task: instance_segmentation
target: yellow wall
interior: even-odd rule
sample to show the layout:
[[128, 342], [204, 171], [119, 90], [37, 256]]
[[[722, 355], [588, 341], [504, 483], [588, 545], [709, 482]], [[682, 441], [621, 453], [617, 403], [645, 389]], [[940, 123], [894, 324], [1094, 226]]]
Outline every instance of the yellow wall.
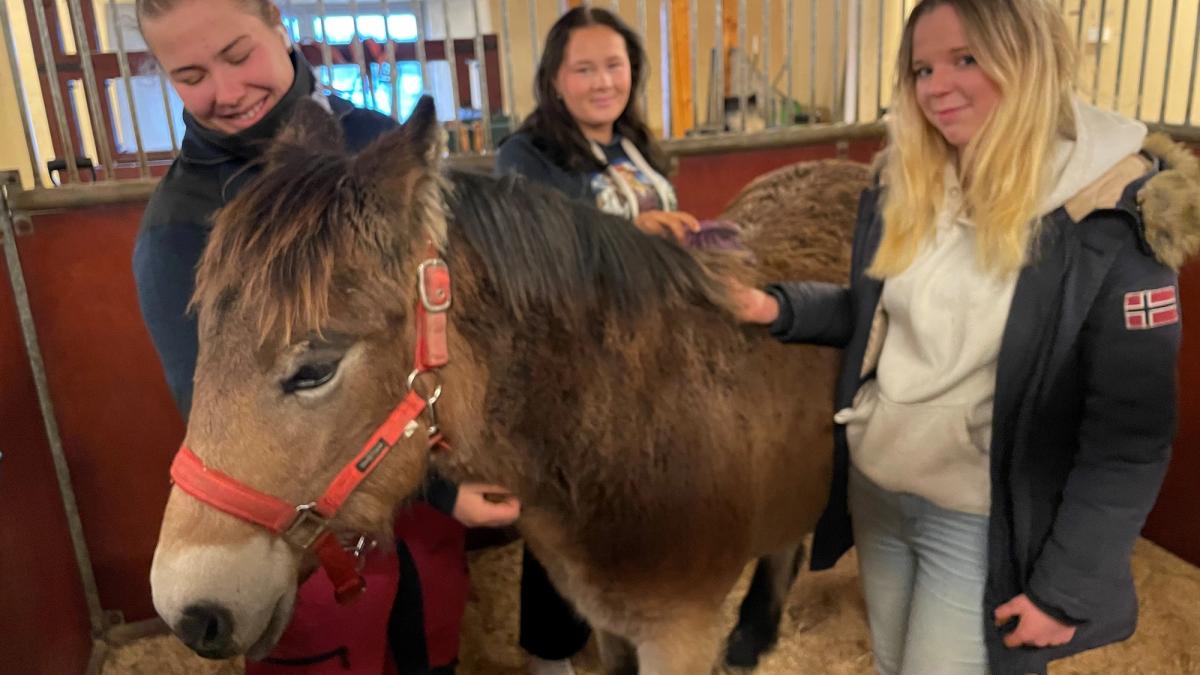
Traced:
[[[1160, 0], [1149, 5], [1147, 0], [1129, 0], [1128, 17], [1123, 17], [1122, 3], [1109, 1], [1104, 22], [1106, 40], [1098, 45], [1094, 38], [1099, 35], [1100, 9], [1098, 2], [1087, 3], [1081, 42], [1080, 89], [1104, 108], [1115, 108], [1127, 115], [1137, 115], [1139, 111], [1139, 79], [1143, 66], [1142, 56], [1148, 6], [1152, 9], [1149, 18], [1150, 37], [1145, 59], [1140, 118], [1156, 122], [1162, 112], [1165, 123], [1186, 125], [1187, 97], [1192, 69], [1193, 45], [1197, 24], [1197, 4], [1192, 2], [1177, 2], [1174, 43], [1171, 53], [1171, 69], [1165, 109], [1163, 100], [1171, 22], [1171, 2]], [[1067, 0], [1071, 29], [1078, 31], [1078, 0]], [[1192, 124], [1200, 118], [1200, 92], [1194, 92], [1192, 104]], [[1123, 20], [1125, 24], [1124, 59], [1119, 58]], [[1100, 59], [1098, 87], [1095, 76], [1098, 51]], [[1118, 61], [1121, 66], [1118, 90]]]
[[[1079, 25], [1079, 6], [1084, 3], [1079, 88], [1103, 107], [1114, 107], [1128, 115], [1139, 114], [1139, 74], [1145, 70], [1140, 112], [1142, 119], [1157, 120], [1162, 109], [1166, 123], [1185, 124], [1198, 3], [1156, 1], [1149, 17], [1150, 39], [1143, 67], [1142, 50], [1148, 0], [1129, 0], [1124, 50], [1118, 88], [1118, 47], [1121, 43], [1123, 1], [1107, 1], [1103, 41], [1098, 45], [1100, 1], [1065, 0], [1064, 11], [1073, 30]], [[747, 0], [747, 49], [761, 70], [769, 30], [770, 76], [779, 90], [786, 91], [785, 63], [786, 7], [790, 1], [794, 11], [792, 94], [803, 106], [836, 113], [841, 101], [834, 86], [843, 87], [852, 0]], [[859, 31], [857, 110], [849, 119], [874, 120], [878, 109], [889, 104], [894, 61], [903, 19], [917, 0], [859, 0], [862, 13], [855, 23]], [[513, 108], [519, 118], [533, 108], [532, 85], [537, 55], [547, 30], [559, 14], [560, 0], [508, 0], [502, 9], [500, 0], [482, 0], [490, 11], [494, 33], [501, 34], [501, 22], [507, 17], [509, 39], [503, 46], [512, 60]], [[32, 185], [31, 168], [21, 127], [17, 98], [6, 53], [0, 49], [0, 169], [19, 167], [26, 185]], [[5, 0], [15, 32], [15, 45], [43, 163], [51, 154], [48, 120], [37, 79], [22, 0]], [[672, 0], [644, 0], [646, 15], [644, 38], [650, 75], [646, 86], [647, 119], [654, 131], [661, 133], [664, 78], [662, 55], [663, 18]], [[697, 98], [700, 123], [707, 121], [711, 51], [716, 37], [715, 0], [698, 0]], [[1178, 6], [1166, 107], [1162, 107], [1172, 3]], [[616, 0], [617, 12], [634, 28], [639, 29], [638, 0]], [[75, 105], [84, 117], [85, 147], [79, 150], [97, 160], [83, 97], [79, 96]], [[1191, 123], [1200, 122], [1200, 91], [1193, 92]], [[99, 20], [105, 22], [108, 0], [92, 0]], [[537, 12], [536, 34], [531, 36], [529, 14], [530, 2]], [[882, 60], [878, 49], [880, 7], [883, 11]], [[835, 36], [842, 53], [835, 78], [834, 46]], [[840, 26], [834, 31], [835, 3], [839, 3]], [[813, 50], [811, 25], [814, 14], [818, 28]], [[598, 0], [597, 6], [613, 8], [613, 0]], [[813, 83], [810, 87], [810, 62], [815, 55]], [[1096, 79], [1096, 58], [1099, 49], [1100, 69]], [[770, 21], [762, 21], [766, 3]], [[68, 50], [74, 47], [68, 35]]]
[[[23, 28], [27, 25], [23, 0], [5, 0], [14, 35], [8, 39], [14, 39], [22, 82], [26, 91], [24, 95], [16, 91], [7, 49], [0, 49], [0, 169], [20, 169], [25, 187], [33, 187], [32, 170], [20, 116], [19, 101], [27, 100], [32, 115], [37, 147], [44, 155], [49, 156], [52, 146], [48, 123], [44, 108], [29, 33]], [[49, 180], [42, 167], [43, 179], [47, 184]]]
[[[792, 74], [792, 92], [794, 97], [807, 107], [811, 100], [809, 56], [812, 52], [812, 33], [809, 21], [815, 7], [818, 25], [815, 74], [817, 107], [829, 109], [833, 98], [833, 32], [825, 28], [833, 23], [834, 3], [845, 0], [793, 0], [793, 55], [797, 62]], [[531, 0], [538, 9], [536, 42], [531, 40], [528, 4], [519, 0], [509, 0], [508, 15], [516, 113], [526, 115], [533, 107], [534, 54], [539, 53], [546, 33], [558, 15], [558, 0]], [[646, 12], [644, 46], [648, 54], [650, 75], [647, 84], [647, 120], [656, 132], [661, 132], [662, 118], [662, 19], [669, 0], [645, 0]], [[697, 27], [697, 97], [700, 122], [707, 120], [711, 56], [716, 28], [714, 0], [698, 0], [700, 20]], [[773, 81], [781, 75], [785, 61], [786, 0], [769, 0], [771, 38], [770, 76]], [[762, 69], [764, 44], [763, 0], [747, 0], [747, 48]], [[639, 27], [636, 0], [618, 0], [619, 14], [635, 31]], [[499, 0], [491, 0], [495, 31], [499, 34], [502, 14]], [[787, 84], [785, 76], [777, 81], [778, 90], [786, 91]], [[596, 6], [611, 9], [613, 5], [607, 0], [598, 0]]]

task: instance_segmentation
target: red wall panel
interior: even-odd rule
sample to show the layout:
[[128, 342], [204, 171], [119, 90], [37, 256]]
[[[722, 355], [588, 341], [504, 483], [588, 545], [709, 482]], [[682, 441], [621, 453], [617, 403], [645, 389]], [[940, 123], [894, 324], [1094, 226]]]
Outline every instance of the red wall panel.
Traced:
[[1180, 297], [1184, 319], [1184, 328], [1179, 364], [1179, 394], [1178, 429], [1171, 462], [1161, 494], [1144, 530], [1145, 536], [1195, 565], [1200, 565], [1200, 528], [1197, 524], [1197, 516], [1200, 512], [1200, 399], [1200, 263], [1194, 261], [1182, 271], [1180, 278]]
[[[681, 157], [675, 174], [670, 178], [676, 189], [681, 209], [702, 218], [715, 218], [741, 189], [756, 177], [775, 169], [800, 161], [838, 157], [837, 147], [833, 144], [818, 145]], [[847, 158], [868, 163], [881, 145], [881, 140], [849, 142]]]
[[0, 466], [0, 673], [83, 673], [87, 666], [91, 645], [88, 612], [69, 537], [66, 518], [44, 429], [32, 373], [28, 362], [5, 260], [0, 256], [0, 451], [4, 454]]
[[[122, 611], [128, 621], [153, 617], [148, 575], [160, 518], [169, 488], [168, 469], [170, 460], [183, 435], [183, 425], [167, 391], [159, 363], [140, 318], [129, 260], [143, 206], [105, 207], [35, 217], [33, 233], [17, 238], [56, 412], [103, 608]], [[12, 405], [9, 399], [22, 398], [4, 387], [4, 406]], [[32, 446], [26, 451], [46, 457], [45, 447]]]

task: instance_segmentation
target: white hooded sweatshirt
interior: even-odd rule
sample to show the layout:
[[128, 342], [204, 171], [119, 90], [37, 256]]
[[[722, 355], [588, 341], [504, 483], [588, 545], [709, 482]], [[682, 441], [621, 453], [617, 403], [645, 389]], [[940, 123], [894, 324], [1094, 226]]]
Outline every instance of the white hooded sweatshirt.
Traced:
[[[954, 166], [946, 167], [945, 192], [935, 231], [907, 270], [886, 280], [880, 302], [885, 333], [875, 378], [860, 388], [852, 407], [836, 412], [835, 421], [845, 425], [853, 465], [875, 484], [892, 491], [915, 494], [949, 510], [986, 515], [990, 506], [990, 473], [989, 452], [998, 356], [1018, 274], [1001, 278], [984, 270], [977, 259], [975, 226], [962, 214], [961, 191]], [[1141, 124], [1077, 101], [1075, 108], [1077, 124], [1076, 140], [1059, 140], [1052, 158], [1054, 188], [1039, 209], [1040, 216], [1051, 213], [1126, 157], [1140, 151], [1147, 129]]]

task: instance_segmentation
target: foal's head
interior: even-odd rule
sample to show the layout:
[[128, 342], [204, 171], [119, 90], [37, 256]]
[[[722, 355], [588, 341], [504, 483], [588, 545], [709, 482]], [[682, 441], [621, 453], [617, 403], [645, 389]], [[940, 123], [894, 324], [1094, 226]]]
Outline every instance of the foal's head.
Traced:
[[[405, 393], [405, 374], [412, 368], [417, 264], [445, 243], [445, 224], [437, 166], [439, 131], [431, 102], [425, 99], [402, 129], [384, 136], [356, 157], [345, 156], [337, 123], [317, 106], [303, 108], [266, 154], [264, 173], [219, 213], [198, 272], [193, 308], [198, 311], [200, 344], [186, 444], [208, 469], [219, 471], [253, 489], [295, 505], [314, 501]], [[176, 486], [167, 504], [151, 576], [155, 607], [181, 638], [204, 656], [221, 657], [240, 652], [262, 657], [274, 644], [289, 620], [297, 583], [315, 567], [314, 558], [270, 532], [205, 504]], [[424, 479], [428, 456], [424, 431], [401, 441], [349, 499], [332, 524], [335, 531], [387, 535], [392, 509]]]

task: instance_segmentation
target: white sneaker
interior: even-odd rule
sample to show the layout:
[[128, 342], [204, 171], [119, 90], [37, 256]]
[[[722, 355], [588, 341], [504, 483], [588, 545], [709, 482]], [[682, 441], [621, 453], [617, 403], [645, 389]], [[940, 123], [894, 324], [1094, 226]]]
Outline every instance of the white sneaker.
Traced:
[[530, 675], [575, 675], [575, 671], [569, 659], [555, 660], [547, 660], [531, 655], [529, 657], [529, 671]]

